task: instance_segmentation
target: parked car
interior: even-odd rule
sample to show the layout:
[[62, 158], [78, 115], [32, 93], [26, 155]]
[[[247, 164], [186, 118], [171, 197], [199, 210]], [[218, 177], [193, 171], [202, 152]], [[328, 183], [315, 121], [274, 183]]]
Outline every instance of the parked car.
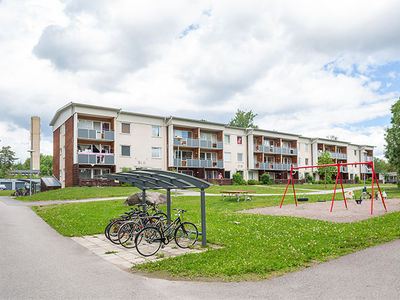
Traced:
[[0, 190], [6, 190], [7, 188], [5, 185], [1, 184], [0, 185]]

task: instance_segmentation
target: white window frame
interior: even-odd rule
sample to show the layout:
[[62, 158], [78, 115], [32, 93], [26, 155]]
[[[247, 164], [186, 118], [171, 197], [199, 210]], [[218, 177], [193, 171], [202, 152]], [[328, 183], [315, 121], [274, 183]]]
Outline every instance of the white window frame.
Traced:
[[[120, 151], [121, 149], [120, 156], [125, 157], [130, 157], [131, 155], [131, 146], [129, 145], [120, 145]], [[123, 152], [123, 147], [129, 147], [129, 155], [124, 155]]]
[[304, 146], [305, 149], [304, 149], [307, 153], [309, 150], [309, 144], [307, 143], [305, 143]]
[[[151, 136], [154, 137], [162, 137], [161, 131], [161, 127], [159, 126], [151, 126]], [[157, 132], [154, 131], [156, 130]]]
[[243, 153], [237, 153], [237, 161], [239, 162], [243, 162]]
[[230, 144], [230, 135], [228, 134], [224, 134], [224, 143], [229, 144]]
[[224, 152], [224, 161], [227, 162], [231, 162], [231, 152]]
[[[162, 150], [161, 152], [162, 148], [160, 147], [151, 147], [151, 157], [154, 159], [158, 159], [162, 158]], [[153, 152], [156, 151], [157, 149], [158, 153]], [[154, 156], [154, 154], [159, 154], [156, 156]]]
[[[131, 124], [126, 122], [121, 122], [120, 125], [121, 123], [120, 129], [120, 133], [123, 134], [131, 134]], [[123, 129], [123, 125], [128, 125], [129, 127], [129, 132], [123, 132], [122, 127]]]

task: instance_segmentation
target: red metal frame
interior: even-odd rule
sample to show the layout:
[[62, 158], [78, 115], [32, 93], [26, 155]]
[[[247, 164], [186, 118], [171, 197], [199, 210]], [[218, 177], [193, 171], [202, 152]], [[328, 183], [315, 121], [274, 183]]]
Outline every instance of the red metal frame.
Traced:
[[372, 181], [371, 196], [372, 194], [371, 203], [371, 216], [373, 213], [373, 201], [374, 193], [373, 195], [374, 185], [374, 180], [375, 178], [378, 188], [382, 201], [384, 207], [386, 212], [387, 212], [386, 204], [382, 195], [378, 180], [377, 179], [376, 174], [373, 167], [373, 163], [371, 160], [370, 162], [348, 163], [342, 163], [322, 165], [312, 166], [295, 167], [291, 167], [290, 175], [280, 207], [281, 208], [283, 204], [284, 198], [285, 198], [290, 181], [292, 181], [293, 190], [295, 201], [297, 207], [297, 201], [293, 177], [293, 170], [298, 169], [314, 168], [335, 166], [338, 170], [337, 173], [335, 187], [331, 207], [330, 212], [332, 212], [338, 181], [339, 178], [342, 190], [345, 206], [348, 210], [346, 199], [344, 192], [343, 185], [340, 173], [340, 167], [350, 165], [369, 165], [372, 169]]

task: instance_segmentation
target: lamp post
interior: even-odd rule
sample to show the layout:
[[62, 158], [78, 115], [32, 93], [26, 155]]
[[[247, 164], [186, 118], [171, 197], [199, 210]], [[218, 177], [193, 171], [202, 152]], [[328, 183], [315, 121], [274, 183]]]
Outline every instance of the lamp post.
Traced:
[[35, 152], [35, 150], [29, 150], [26, 152], [30, 152], [30, 183], [29, 190], [30, 188], [29, 194], [31, 197], [32, 189], [32, 179], [31, 181], [32, 177], [31, 179], [32, 175], [31, 177], [32, 173], [31, 174], [32, 170], [32, 160], [33, 152]]

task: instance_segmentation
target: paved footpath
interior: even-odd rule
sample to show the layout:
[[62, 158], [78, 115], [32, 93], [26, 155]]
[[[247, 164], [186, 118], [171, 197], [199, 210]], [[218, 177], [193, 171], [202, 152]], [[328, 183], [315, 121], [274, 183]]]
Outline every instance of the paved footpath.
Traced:
[[400, 299], [400, 240], [377, 246], [293, 273], [270, 280], [257, 282], [223, 283], [216, 282], [212, 283], [180, 281], [170, 281], [144, 277], [124, 271], [67, 237], [62, 237], [33, 212], [26, 204], [8, 197], [0, 197], [0, 299], [172, 299], [176, 300], [185, 299], [346, 299]]

